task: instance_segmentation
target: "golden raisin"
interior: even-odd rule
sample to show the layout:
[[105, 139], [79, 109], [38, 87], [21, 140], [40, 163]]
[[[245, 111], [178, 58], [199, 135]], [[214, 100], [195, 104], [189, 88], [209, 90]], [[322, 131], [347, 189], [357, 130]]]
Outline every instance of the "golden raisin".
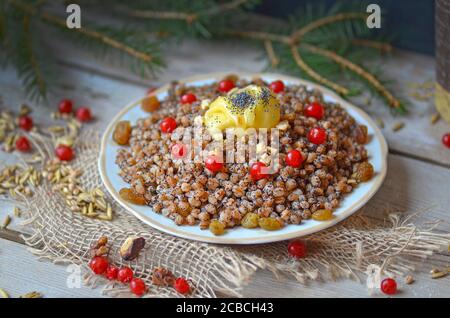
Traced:
[[245, 228], [249, 228], [249, 229], [258, 227], [258, 221], [259, 217], [256, 213], [252, 213], [248, 212], [244, 217], [241, 222], [241, 225]]
[[141, 108], [145, 111], [147, 112], [151, 112], [155, 111], [160, 108], [160, 103], [158, 99], [155, 95], [149, 95], [142, 100]]
[[356, 180], [360, 182], [365, 182], [369, 180], [373, 177], [374, 173], [374, 169], [372, 165], [368, 162], [364, 162], [360, 164], [359, 164], [356, 170], [355, 177]]
[[131, 134], [132, 129], [129, 121], [119, 121], [116, 126], [113, 133], [113, 140], [120, 145], [128, 145]]
[[145, 205], [146, 203], [146, 201], [143, 195], [141, 195], [135, 192], [134, 189], [127, 188], [122, 188], [119, 192], [119, 196], [120, 194], [121, 198], [131, 203], [139, 205]]
[[224, 234], [225, 230], [225, 225], [219, 221], [217, 220], [212, 220], [210, 224], [209, 225], [209, 230], [215, 235], [220, 235]]
[[315, 211], [312, 215], [312, 219], [313, 219], [317, 221], [323, 221], [330, 220], [333, 216], [332, 211], [327, 209], [322, 209]]
[[265, 230], [273, 231], [274, 230], [278, 230], [283, 227], [282, 226], [281, 222], [280, 222], [275, 218], [269, 217], [265, 217], [267, 218], [259, 218], [259, 226]]

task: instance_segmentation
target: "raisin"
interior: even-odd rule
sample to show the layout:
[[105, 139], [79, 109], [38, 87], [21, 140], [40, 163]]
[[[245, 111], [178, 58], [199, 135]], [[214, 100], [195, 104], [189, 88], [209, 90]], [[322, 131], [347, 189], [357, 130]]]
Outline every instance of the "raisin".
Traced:
[[152, 95], [145, 97], [142, 101], [141, 107], [144, 111], [148, 112], [152, 112], [157, 110], [160, 106], [160, 102], [156, 96]]
[[259, 226], [265, 230], [271, 231], [276, 230], [278, 230], [283, 227], [282, 226], [281, 222], [280, 222], [275, 218], [271, 217], [268, 217], [264, 218], [260, 218], [258, 224], [259, 222]]
[[128, 188], [122, 188], [119, 192], [119, 196], [120, 194], [121, 198], [131, 203], [139, 205], [145, 205], [146, 203], [144, 196], [137, 193], [132, 189]]
[[332, 211], [330, 210], [325, 209], [321, 209], [316, 211], [312, 214], [312, 219], [316, 220], [317, 221], [325, 221], [331, 219], [333, 216]]
[[372, 165], [368, 162], [364, 162], [360, 164], [359, 164], [356, 170], [355, 177], [356, 180], [360, 182], [365, 182], [369, 180], [373, 177], [374, 173], [374, 169]]
[[219, 221], [217, 220], [212, 220], [210, 224], [209, 225], [209, 230], [215, 235], [220, 235], [224, 234], [225, 230], [225, 225]]
[[246, 214], [241, 222], [241, 225], [245, 228], [249, 228], [249, 229], [258, 227], [258, 222], [259, 216], [255, 213], [250, 213], [250, 212]]
[[368, 134], [368, 130], [367, 126], [363, 125], [357, 125], [354, 131], [355, 137], [356, 142], [359, 144], [365, 144], [369, 141]]
[[131, 134], [131, 129], [132, 131], [131, 125], [129, 121], [119, 121], [117, 124], [113, 133], [113, 140], [120, 145], [126, 145], [130, 142], [129, 141]]

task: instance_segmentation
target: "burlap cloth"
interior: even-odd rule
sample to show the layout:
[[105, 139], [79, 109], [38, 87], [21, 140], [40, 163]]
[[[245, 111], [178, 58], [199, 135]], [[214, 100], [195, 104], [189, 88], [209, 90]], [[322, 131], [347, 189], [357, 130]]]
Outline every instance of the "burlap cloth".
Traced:
[[[27, 219], [23, 223], [31, 228], [33, 235], [23, 237], [31, 252], [41, 258], [64, 264], [73, 263], [82, 265], [85, 283], [94, 286], [102, 286], [105, 294], [112, 296], [131, 296], [127, 287], [120, 284], [114, 284], [99, 276], [92, 275], [86, 265], [90, 259], [90, 248], [100, 236], [106, 235], [112, 244], [109, 257], [118, 266], [126, 264], [134, 269], [135, 275], [144, 279], [151, 288], [146, 296], [167, 297], [180, 297], [173, 288], [151, 286], [151, 272], [156, 265], [170, 269], [175, 275], [191, 279], [194, 286], [192, 297], [214, 297], [218, 294], [239, 296], [242, 288], [258, 269], [268, 269], [277, 275], [286, 275], [301, 283], [309, 279], [327, 280], [345, 277], [364, 281], [368, 277], [376, 282], [380, 276], [403, 275], [413, 270], [419, 262], [450, 243], [450, 235], [439, 234], [430, 229], [419, 229], [408, 221], [393, 215], [384, 222], [369, 221], [361, 212], [327, 230], [305, 237], [309, 252], [306, 258], [299, 260], [288, 258], [286, 242], [241, 247], [213, 245], [186, 240], [162, 233], [142, 223], [118, 205], [113, 203], [114, 221], [103, 221], [89, 218], [69, 210], [62, 196], [52, 191], [48, 181], [44, 184], [34, 189], [35, 195], [30, 199], [23, 199], [20, 203]], [[76, 158], [72, 164], [83, 169], [82, 182], [86, 189], [97, 187], [103, 188], [97, 166], [99, 138], [90, 132], [85, 132], [78, 140]], [[146, 240], [146, 246], [137, 259], [131, 262], [123, 262], [118, 254], [119, 247], [129, 235], [142, 235]], [[48, 158], [53, 152], [48, 140], [39, 135], [33, 135], [33, 141]]]

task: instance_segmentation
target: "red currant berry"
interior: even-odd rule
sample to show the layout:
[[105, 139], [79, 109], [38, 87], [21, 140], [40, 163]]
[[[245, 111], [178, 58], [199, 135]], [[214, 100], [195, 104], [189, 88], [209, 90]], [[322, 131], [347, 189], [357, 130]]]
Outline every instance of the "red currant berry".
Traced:
[[218, 85], [218, 89], [220, 92], [224, 92], [224, 93], [228, 92], [236, 86], [232, 80], [222, 80]]
[[186, 145], [179, 143], [175, 143], [177, 144], [172, 145], [171, 150], [172, 155], [174, 158], [175, 159], [179, 159], [183, 158], [186, 154], [187, 153], [187, 149]]
[[195, 95], [191, 93], [187, 93], [187, 94], [182, 95], [180, 100], [181, 104], [190, 104], [196, 101], [197, 101], [197, 99]]
[[142, 279], [138, 278], [133, 278], [130, 283], [130, 289], [135, 295], [140, 296], [144, 295], [147, 289], [145, 283]]
[[302, 258], [306, 256], [307, 251], [306, 246], [302, 241], [298, 240], [293, 240], [295, 241], [291, 241], [288, 245], [288, 253], [293, 257], [298, 258]]
[[269, 176], [267, 175], [269, 174], [264, 173], [263, 170], [268, 167], [263, 163], [261, 162], [254, 162], [250, 168], [250, 174], [253, 180], [256, 181], [263, 179]]
[[174, 118], [170, 117], [166, 117], [160, 124], [160, 128], [163, 133], [170, 133], [174, 131], [176, 129], [177, 125], [177, 124]]
[[317, 145], [325, 143], [327, 138], [327, 135], [326, 130], [320, 127], [314, 127], [316, 128], [312, 128], [308, 133], [308, 140], [312, 143], [317, 144]]
[[285, 158], [286, 165], [296, 168], [300, 167], [304, 160], [303, 156], [301, 152], [297, 150], [292, 150], [288, 152]]
[[32, 129], [33, 125], [33, 121], [31, 117], [25, 115], [20, 117], [19, 118], [19, 124], [20, 128], [26, 131], [30, 131]]
[[321, 104], [317, 102], [310, 103], [312, 104], [307, 105], [304, 111], [304, 114], [309, 117], [313, 117], [317, 119], [317, 120], [321, 120], [323, 117], [325, 113], [325, 109], [324, 108]]
[[206, 158], [205, 163], [206, 168], [212, 172], [217, 172], [221, 170], [223, 166], [223, 162], [216, 156], [212, 155]]
[[86, 107], [82, 107], [76, 110], [76, 118], [81, 122], [87, 122], [91, 120], [92, 118], [91, 112], [89, 108]]
[[442, 139], [443, 144], [447, 147], [450, 148], [450, 133], [448, 133], [444, 135]]
[[174, 283], [174, 288], [181, 294], [186, 294], [190, 292], [190, 286], [188, 282], [185, 278], [181, 277], [180, 277], [176, 279]]
[[109, 263], [107, 258], [102, 256], [96, 256], [90, 261], [89, 266], [94, 273], [97, 274], [102, 274], [106, 272], [108, 267]]
[[29, 151], [31, 149], [31, 145], [29, 141], [25, 136], [22, 136], [18, 138], [15, 143], [15, 147], [18, 151], [25, 152]]
[[115, 266], [113, 265], [109, 265], [107, 269], [105, 274], [106, 278], [110, 280], [114, 280], [117, 279], [119, 269]]
[[61, 101], [58, 106], [58, 109], [60, 113], [72, 113], [73, 107], [73, 103], [72, 101], [68, 99], [65, 99]]
[[393, 295], [397, 293], [397, 284], [395, 280], [390, 278], [385, 278], [381, 283], [381, 291], [386, 294], [389, 295]]
[[271, 83], [270, 82], [269, 88], [275, 93], [279, 93], [284, 91], [285, 87], [284, 83], [280, 80], [278, 80]]
[[133, 271], [128, 267], [123, 267], [119, 269], [117, 276], [117, 278], [120, 282], [125, 283], [129, 283], [133, 278]]
[[60, 145], [55, 149], [55, 153], [58, 158], [63, 161], [69, 161], [73, 159], [74, 155], [73, 149], [70, 147], [66, 145]]

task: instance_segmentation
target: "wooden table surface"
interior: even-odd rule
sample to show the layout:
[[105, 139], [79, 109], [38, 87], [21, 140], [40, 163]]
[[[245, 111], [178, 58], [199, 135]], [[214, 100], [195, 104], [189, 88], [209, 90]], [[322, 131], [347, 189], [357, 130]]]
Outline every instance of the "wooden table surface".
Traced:
[[[410, 102], [410, 113], [404, 117], [393, 117], [382, 102], [374, 100], [370, 105], [366, 105], [364, 96], [355, 100], [355, 104], [362, 107], [375, 118], [381, 118], [385, 125], [383, 132], [390, 146], [388, 175], [381, 189], [364, 209], [373, 218], [383, 218], [387, 208], [410, 214], [429, 209], [415, 220], [417, 224], [425, 224], [430, 221], [443, 220], [437, 229], [448, 234], [450, 217], [450, 151], [441, 145], [441, 136], [450, 130], [450, 125], [441, 120], [432, 126], [429, 119], [434, 110], [433, 101], [417, 101], [410, 98], [410, 82], [420, 83], [434, 79], [434, 60], [430, 57], [404, 52], [395, 52], [394, 56], [382, 63], [386, 76], [396, 80], [398, 93]], [[63, 98], [72, 98], [77, 104], [90, 106], [101, 125], [106, 125], [112, 116], [127, 103], [143, 96], [148, 87], [166, 83], [171, 80], [197, 74], [218, 71], [239, 71], [259, 72], [265, 69], [265, 61], [260, 59], [262, 52], [256, 48], [236, 43], [209, 43], [189, 42], [170, 49], [166, 55], [169, 66], [157, 80], [143, 80], [123, 70], [95, 60], [75, 48], [56, 46], [52, 48], [59, 53], [58, 65], [63, 78], [54, 89], [54, 94], [50, 99], [52, 109], [56, 107], [57, 101]], [[47, 297], [101, 297], [100, 289], [82, 288], [68, 288], [66, 282], [69, 274], [66, 267], [39, 260], [28, 251], [20, 238], [20, 234], [29, 233], [28, 229], [20, 225], [20, 219], [14, 218], [8, 230], [0, 230], [0, 286], [14, 297], [30, 291], [40, 291]], [[279, 280], [267, 271], [259, 271], [242, 291], [243, 295], [249, 297], [368, 297], [365, 284], [349, 280], [341, 280], [334, 282], [310, 282], [304, 285], [290, 279]], [[446, 253], [433, 256], [431, 260], [421, 264], [413, 275], [417, 281], [411, 285], [400, 284], [401, 291], [397, 297], [450, 297], [450, 276], [432, 281], [429, 272], [433, 263], [445, 268], [450, 266], [450, 257]], [[0, 94], [4, 101], [4, 107], [16, 109], [25, 101], [22, 86], [13, 69], [8, 68], [0, 73]], [[33, 116], [37, 123], [48, 123], [50, 109], [41, 106], [34, 109]], [[12, 212], [13, 205], [3, 199], [0, 203], [0, 220]], [[1, 152], [0, 157], [1, 164], [14, 162], [14, 156]], [[397, 132], [392, 131], [392, 126], [399, 120], [406, 122], [405, 128]]]

